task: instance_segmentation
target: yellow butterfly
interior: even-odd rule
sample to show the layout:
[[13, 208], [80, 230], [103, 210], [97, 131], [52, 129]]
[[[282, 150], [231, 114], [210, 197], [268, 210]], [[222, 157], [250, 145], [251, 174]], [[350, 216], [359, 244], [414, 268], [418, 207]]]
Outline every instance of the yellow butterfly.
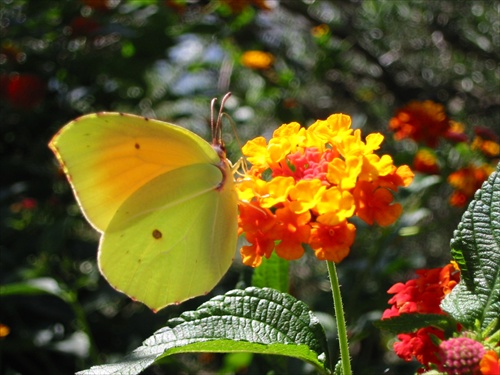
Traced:
[[[91, 225], [102, 234], [99, 245], [98, 260], [100, 271], [114, 288], [145, 304], [155, 311], [173, 303], [179, 303], [187, 299], [210, 292], [230, 267], [236, 249], [237, 235], [237, 199], [231, 165], [226, 156], [220, 135], [221, 113], [214, 125], [212, 100], [212, 123], [213, 141], [212, 145], [190, 131], [172, 124], [122, 113], [97, 113], [83, 116], [65, 125], [50, 141], [49, 146], [64, 169], [82, 211]], [[223, 105], [229, 94], [223, 98]]]

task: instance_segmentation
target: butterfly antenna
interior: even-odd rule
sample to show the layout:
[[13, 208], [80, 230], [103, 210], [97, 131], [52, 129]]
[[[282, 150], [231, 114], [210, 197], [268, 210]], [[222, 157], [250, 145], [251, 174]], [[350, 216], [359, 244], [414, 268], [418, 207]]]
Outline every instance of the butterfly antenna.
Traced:
[[212, 138], [212, 142], [214, 145], [217, 141], [216, 127], [214, 121], [214, 113], [215, 109], [214, 109], [217, 98], [213, 98], [211, 101], [210, 110], [210, 123]]
[[227, 92], [224, 96], [221, 101], [221, 105], [220, 106], [218, 115], [217, 120], [215, 124], [214, 135], [214, 141], [219, 141], [221, 144], [222, 140], [222, 119], [224, 112], [223, 113], [224, 106], [226, 102], [231, 95], [231, 92]]

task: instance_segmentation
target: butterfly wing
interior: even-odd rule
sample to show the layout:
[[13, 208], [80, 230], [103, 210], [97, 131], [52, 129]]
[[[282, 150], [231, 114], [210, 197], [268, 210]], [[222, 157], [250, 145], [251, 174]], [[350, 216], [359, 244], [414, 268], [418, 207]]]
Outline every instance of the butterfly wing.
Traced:
[[102, 113], [82, 117], [64, 127], [51, 141], [50, 146], [62, 164], [85, 216], [102, 234], [98, 257], [99, 269], [112, 286], [155, 310], [208, 292], [213, 288], [229, 268], [236, 248], [237, 232], [237, 200], [230, 169], [226, 165], [225, 178], [219, 168], [220, 158], [208, 143], [193, 133], [174, 125], [130, 115]]
[[208, 293], [217, 283], [227, 271], [232, 261], [236, 249], [237, 229], [237, 202], [232, 180], [227, 182], [220, 191], [215, 189], [221, 180], [221, 173], [219, 169], [209, 164], [195, 164], [171, 171], [157, 177], [138, 190], [119, 208], [101, 239], [99, 255], [99, 267], [111, 285], [156, 310], [172, 303], [177, 303], [192, 297]]
[[69, 123], [54, 136], [49, 144], [65, 171], [81, 208], [88, 221], [100, 232], [104, 231], [120, 205], [139, 188], [154, 178], [171, 170], [196, 163], [206, 163], [217, 164], [220, 158], [208, 143], [190, 131], [175, 125], [132, 115], [116, 113], [98, 113], [83, 116]]

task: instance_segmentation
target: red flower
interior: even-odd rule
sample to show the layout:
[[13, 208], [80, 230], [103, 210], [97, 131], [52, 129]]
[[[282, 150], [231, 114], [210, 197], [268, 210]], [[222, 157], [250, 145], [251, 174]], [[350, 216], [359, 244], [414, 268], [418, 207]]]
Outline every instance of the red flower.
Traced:
[[72, 35], [77, 36], [87, 36], [92, 35], [99, 29], [100, 25], [93, 19], [88, 17], [78, 16], [73, 19], [70, 24], [72, 31]]
[[416, 270], [418, 277], [410, 280], [404, 284], [398, 283], [391, 287], [387, 292], [394, 295], [388, 302], [393, 305], [391, 309], [387, 309], [383, 314], [382, 319], [386, 319], [394, 316], [398, 316], [402, 313], [443, 313], [440, 307], [440, 304], [445, 295], [449, 293], [460, 280], [460, 273], [454, 264], [450, 263], [442, 268]]
[[[440, 268], [417, 270], [417, 278], [412, 279], [405, 283], [397, 283], [388, 290], [388, 293], [395, 294], [389, 301], [391, 308], [384, 311], [382, 319], [387, 319], [401, 315], [410, 313], [417, 314], [446, 314], [440, 309], [440, 304], [445, 295], [451, 292], [460, 279], [460, 274], [454, 262]], [[397, 355], [409, 362], [414, 357], [427, 368], [430, 363], [440, 363], [436, 354], [440, 348], [432, 341], [432, 335], [444, 340], [444, 331], [433, 327], [425, 327], [414, 332], [398, 334], [399, 342], [394, 343], [394, 349]]]
[[81, 0], [85, 5], [93, 9], [101, 11], [108, 11], [110, 8], [108, 0]]
[[450, 127], [450, 121], [445, 112], [444, 106], [429, 100], [423, 102], [413, 101], [404, 107], [398, 110], [395, 115], [390, 121], [389, 126], [395, 133], [394, 138], [398, 140], [406, 138], [410, 138], [417, 142], [425, 143], [427, 146], [435, 148], [440, 138], [446, 136]]
[[444, 333], [443, 331], [433, 327], [426, 327], [417, 330], [415, 333], [408, 333], [400, 334], [397, 336], [400, 341], [394, 344], [394, 350], [397, 355], [406, 361], [410, 361], [416, 358], [419, 362], [427, 367], [432, 363], [437, 365], [440, 361], [437, 355], [439, 350], [439, 346], [435, 344], [432, 338], [434, 336], [440, 339], [444, 339]]
[[252, 5], [261, 9], [266, 10], [270, 10], [272, 9], [269, 2], [265, 0], [223, 0], [222, 2], [226, 4], [230, 8], [233, 13], [237, 13], [241, 12], [247, 7]]
[[34, 108], [41, 103], [45, 95], [46, 85], [37, 75], [31, 74], [19, 74], [8, 79], [7, 90], [7, 94], [6, 92], [8, 102], [15, 108], [29, 110]]

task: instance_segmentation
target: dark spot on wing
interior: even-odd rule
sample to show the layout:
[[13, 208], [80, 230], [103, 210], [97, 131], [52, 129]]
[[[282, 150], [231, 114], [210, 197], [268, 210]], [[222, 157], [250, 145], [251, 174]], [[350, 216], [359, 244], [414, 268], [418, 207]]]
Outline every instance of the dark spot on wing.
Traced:
[[158, 230], [158, 229], [154, 229], [156, 230], [153, 230], [152, 234], [155, 239], [159, 239], [162, 238], [162, 234], [161, 231]]
[[139, 143], [135, 143], [134, 147], [136, 148], [134, 149], [138, 149], [136, 150], [140, 149], [140, 144]]

